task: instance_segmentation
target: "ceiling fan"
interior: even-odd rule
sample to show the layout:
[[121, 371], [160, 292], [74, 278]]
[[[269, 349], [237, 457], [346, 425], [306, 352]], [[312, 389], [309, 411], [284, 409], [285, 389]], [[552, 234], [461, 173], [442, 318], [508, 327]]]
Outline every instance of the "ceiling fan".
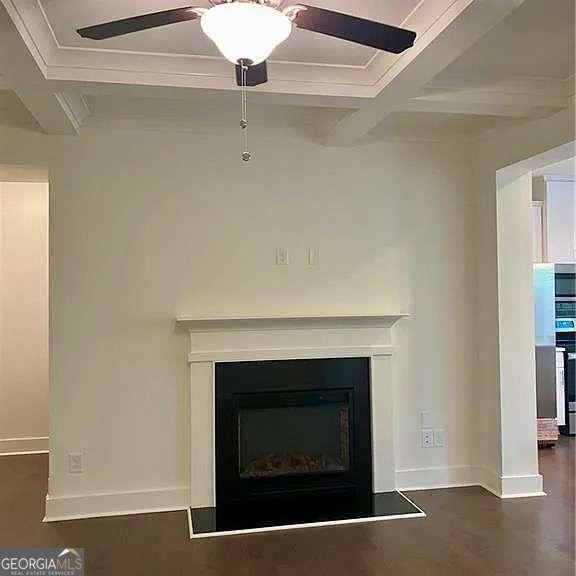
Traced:
[[246, 86], [255, 86], [267, 82], [266, 60], [274, 49], [288, 38], [294, 25], [299, 28], [343, 39], [347, 41], [398, 54], [415, 44], [416, 32], [349, 15], [299, 3], [282, 8], [283, 1], [275, 0], [210, 0], [211, 8], [188, 6], [135, 16], [82, 28], [76, 31], [82, 37], [97, 40], [101, 40], [176, 23], [200, 19], [202, 30], [215, 44], [224, 57], [236, 65], [236, 79], [239, 86], [242, 82], [242, 64], [247, 65]]
[[236, 82], [242, 89], [242, 117], [240, 121], [244, 139], [243, 161], [248, 161], [252, 158], [248, 150], [246, 87], [260, 85], [268, 81], [266, 60], [275, 48], [289, 37], [294, 27], [323, 34], [381, 50], [398, 54], [415, 44], [416, 32], [373, 21], [300, 3], [283, 6], [285, 0], [209, 0], [211, 6], [207, 8], [188, 6], [135, 16], [82, 28], [76, 31], [84, 38], [102, 40], [162, 26], [199, 19], [203, 31], [214, 43], [223, 56], [236, 66]]

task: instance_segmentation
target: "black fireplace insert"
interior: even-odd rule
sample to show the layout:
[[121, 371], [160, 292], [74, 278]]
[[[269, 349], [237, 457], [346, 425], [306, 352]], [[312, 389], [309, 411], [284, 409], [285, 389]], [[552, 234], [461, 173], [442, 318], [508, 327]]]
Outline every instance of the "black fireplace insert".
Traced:
[[243, 520], [253, 524], [255, 520], [291, 521], [293, 517], [341, 516], [343, 508], [358, 510], [372, 504], [372, 457], [369, 359], [365, 358], [343, 358], [224, 363], [216, 364], [216, 507], [220, 523], [236, 525]]

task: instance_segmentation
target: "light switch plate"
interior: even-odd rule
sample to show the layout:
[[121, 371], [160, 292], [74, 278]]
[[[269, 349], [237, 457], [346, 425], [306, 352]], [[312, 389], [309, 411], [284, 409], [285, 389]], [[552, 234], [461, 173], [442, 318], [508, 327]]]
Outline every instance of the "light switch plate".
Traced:
[[434, 446], [437, 447], [444, 447], [445, 439], [444, 434], [444, 430], [440, 429], [441, 430], [435, 430], [434, 433]]
[[288, 265], [289, 263], [289, 253], [288, 248], [276, 248], [275, 255], [275, 259], [276, 265]]
[[320, 249], [318, 248], [309, 248], [308, 251], [308, 258], [307, 258], [309, 267], [310, 266], [318, 266], [320, 262]]
[[431, 411], [425, 410], [426, 411], [421, 411], [420, 416], [420, 428], [423, 429], [428, 429], [433, 427], [433, 416]]
[[84, 473], [84, 455], [81, 453], [68, 453], [68, 469], [69, 473], [74, 474]]

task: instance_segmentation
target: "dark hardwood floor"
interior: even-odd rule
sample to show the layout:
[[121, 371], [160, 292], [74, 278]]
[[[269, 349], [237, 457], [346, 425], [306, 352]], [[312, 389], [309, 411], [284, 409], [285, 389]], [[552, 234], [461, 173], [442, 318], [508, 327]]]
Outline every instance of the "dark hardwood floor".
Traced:
[[374, 524], [327, 527], [195, 541], [188, 540], [185, 512], [80, 520], [48, 524], [41, 524], [47, 480], [47, 456], [9, 456], [0, 458], [0, 547], [84, 547], [89, 576], [103, 575], [286, 576], [356, 575], [361, 576], [417, 576], [574, 576], [575, 517], [574, 484], [574, 440], [563, 438], [555, 449], [541, 450], [540, 457], [548, 497], [502, 501], [480, 488], [467, 488], [414, 492], [409, 495], [428, 513], [428, 518], [391, 521]]

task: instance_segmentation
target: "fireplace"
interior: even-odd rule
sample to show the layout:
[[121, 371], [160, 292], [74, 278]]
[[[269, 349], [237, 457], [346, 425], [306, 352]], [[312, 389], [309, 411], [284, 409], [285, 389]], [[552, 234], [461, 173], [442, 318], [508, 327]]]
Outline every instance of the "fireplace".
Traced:
[[331, 510], [340, 515], [343, 507], [356, 508], [372, 498], [372, 461], [369, 360], [365, 358], [340, 358], [223, 363], [216, 365], [216, 508], [229, 522], [260, 516], [263, 522], [270, 515], [288, 522], [291, 513], [301, 517], [304, 507], [313, 517]]
[[177, 324], [190, 332], [189, 360], [191, 384], [190, 411], [190, 494], [188, 519], [191, 538], [208, 538], [240, 533], [290, 529], [322, 524], [373, 522], [409, 517], [425, 517], [423, 512], [396, 490], [392, 358], [397, 348], [392, 342], [392, 327], [404, 315], [340, 316], [180, 318]]

